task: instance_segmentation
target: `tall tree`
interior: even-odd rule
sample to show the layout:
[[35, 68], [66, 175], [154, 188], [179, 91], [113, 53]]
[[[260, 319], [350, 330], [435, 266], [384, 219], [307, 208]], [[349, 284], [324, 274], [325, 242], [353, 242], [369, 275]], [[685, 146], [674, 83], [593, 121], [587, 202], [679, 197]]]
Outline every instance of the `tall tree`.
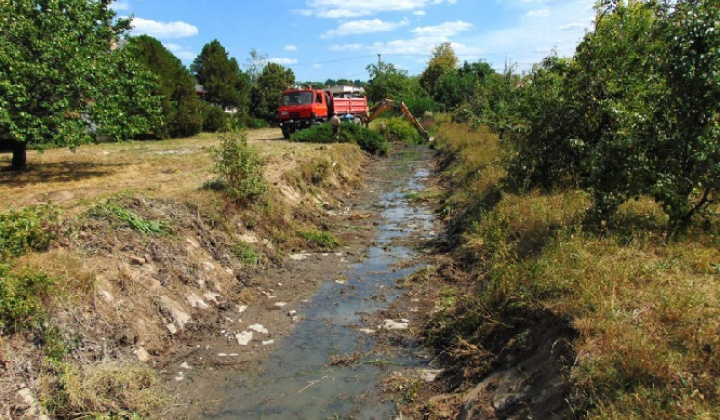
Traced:
[[427, 92], [432, 96], [436, 96], [436, 86], [437, 82], [442, 76], [456, 71], [459, 62], [450, 42], [444, 42], [434, 48], [432, 57], [429, 62], [427, 67], [420, 77], [420, 83]]
[[[152, 78], [123, 53], [113, 52], [113, 47], [129, 27], [129, 20], [121, 19], [114, 21], [115, 13], [108, 7], [110, 0], [13, 0], [0, 2], [0, 135], [14, 143], [12, 168], [21, 169], [26, 166], [26, 147], [46, 143], [73, 147], [93, 140], [95, 132], [126, 138], [145, 131], [154, 124], [151, 120], [157, 116], [158, 101], [147, 95]], [[139, 96], [132, 100], [127, 95]]]
[[293, 72], [276, 63], [268, 63], [258, 77], [256, 83], [252, 86], [251, 103], [252, 111], [254, 116], [270, 122], [277, 122], [277, 110], [282, 94], [286, 87], [295, 84], [295, 76]]
[[218, 40], [214, 40], [204, 46], [200, 54], [191, 65], [191, 70], [194, 74], [198, 82], [207, 91], [206, 100], [227, 109], [236, 107], [242, 114], [246, 111], [249, 88], [249, 80], [247, 74], [241, 71], [236, 59], [229, 57], [228, 53]]
[[146, 35], [129, 38], [128, 46], [132, 47], [137, 59], [158, 78], [156, 93], [162, 98], [162, 109], [165, 122], [164, 126], [159, 128], [157, 134], [161, 137], [176, 137], [189, 136], [199, 133], [203, 125], [202, 108], [202, 101], [198, 98], [195, 88], [195, 79], [179, 59], [163, 46], [161, 42], [154, 38]]
[[419, 96], [419, 90], [422, 90], [416, 80], [407, 75], [408, 71], [397, 69], [392, 63], [380, 62], [381, 63], [368, 65], [366, 69], [370, 75], [370, 80], [366, 88], [366, 92], [369, 100], [375, 102], [386, 98], [406, 101], [412, 97]]

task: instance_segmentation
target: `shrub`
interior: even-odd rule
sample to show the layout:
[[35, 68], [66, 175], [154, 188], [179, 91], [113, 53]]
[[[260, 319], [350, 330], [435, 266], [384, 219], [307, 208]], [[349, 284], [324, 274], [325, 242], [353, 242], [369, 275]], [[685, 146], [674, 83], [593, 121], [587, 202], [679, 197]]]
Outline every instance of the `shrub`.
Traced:
[[203, 131], [208, 132], [215, 132], [222, 131], [226, 130], [228, 123], [228, 116], [220, 106], [210, 104], [205, 107], [203, 118]]
[[322, 124], [320, 125], [315, 125], [303, 130], [296, 131], [290, 136], [290, 141], [296, 142], [327, 143], [331, 143], [335, 142], [332, 132], [332, 127], [328, 124]]
[[262, 175], [263, 163], [260, 158], [257, 149], [248, 145], [246, 135], [241, 132], [232, 132], [222, 136], [220, 147], [213, 150], [215, 166], [214, 171], [220, 178], [214, 183], [220, 186], [234, 202], [247, 202], [255, 200], [265, 193], [267, 188]]
[[[339, 130], [339, 135], [338, 142], [344, 143], [349, 142], [355, 142], [362, 149], [370, 153], [383, 155], [387, 154], [388, 146], [384, 137], [378, 133], [362, 126], [351, 123], [342, 123]], [[295, 142], [333, 143], [332, 127], [328, 124], [321, 124], [296, 132], [292, 134], [290, 140]]]
[[382, 120], [382, 122], [377, 125], [378, 132], [383, 135], [384, 135], [387, 141], [403, 141], [415, 144], [420, 144], [424, 142], [424, 140], [412, 123], [403, 118], [397, 117]]
[[32, 325], [43, 313], [43, 301], [49, 298], [54, 287], [55, 279], [43, 273], [38, 273], [27, 270], [17, 273], [12, 271], [8, 265], [0, 264], [0, 334], [14, 333]]
[[9, 258], [21, 256], [29, 250], [41, 251], [47, 249], [56, 236], [59, 212], [57, 208], [49, 205], [27, 207], [19, 210], [0, 214], [0, 262]]
[[359, 145], [361, 149], [373, 154], [386, 155], [388, 150], [388, 145], [386, 139], [378, 133], [362, 126], [350, 123], [342, 123], [340, 129], [340, 142], [352, 141]]

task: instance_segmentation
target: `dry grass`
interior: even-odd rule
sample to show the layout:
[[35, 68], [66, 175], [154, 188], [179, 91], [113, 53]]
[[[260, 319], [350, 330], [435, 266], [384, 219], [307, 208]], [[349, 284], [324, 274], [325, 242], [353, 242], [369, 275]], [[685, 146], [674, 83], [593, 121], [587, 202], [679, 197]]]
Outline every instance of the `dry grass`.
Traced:
[[[445, 202], [456, 205], [450, 212], [456, 225], [463, 225], [462, 248], [472, 267], [480, 267], [479, 277], [486, 279], [475, 310], [465, 308], [454, 331], [495, 331], [482, 324], [497, 322], [515, 322], [529, 311], [550, 311], [573, 325], [579, 335], [573, 344], [577, 357], [569, 369], [574, 388], [568, 399], [577, 415], [593, 418], [716, 418], [720, 410], [720, 251], [717, 228], [698, 225], [682, 240], [667, 245], [663, 239], [664, 216], [655, 204], [644, 199], [626, 204], [606, 236], [584, 231], [583, 220], [591, 202], [585, 193], [570, 190], [544, 194], [534, 192], [518, 195], [503, 190], [501, 173], [492, 165], [502, 158], [498, 140], [488, 133], [478, 142], [477, 133], [455, 126], [443, 131], [443, 149], [453, 157], [446, 173], [454, 192]], [[502, 191], [487, 200], [489, 190]], [[490, 336], [478, 336], [478, 340], [493, 340]]]
[[[160, 199], [182, 196], [199, 189], [212, 178], [212, 162], [210, 150], [219, 144], [219, 135], [203, 134], [192, 138], [157, 141], [95, 144], [82, 146], [73, 152], [65, 148], [48, 150], [42, 153], [28, 151], [29, 170], [21, 173], [0, 171], [0, 195], [4, 198], [0, 204], [0, 211], [50, 201], [62, 204], [70, 203], [75, 204], [123, 191], [135, 191]], [[277, 129], [252, 130], [248, 134], [248, 143], [257, 146], [263, 158], [269, 161], [266, 177], [271, 181], [279, 174], [289, 169], [287, 164], [279, 168], [272, 166], [273, 162], [283, 161], [282, 156], [296, 156], [311, 152], [318, 147], [312, 144], [296, 144], [282, 140]], [[11, 156], [3, 153], [0, 157], [0, 168], [9, 166]]]
[[161, 418], [169, 402], [158, 374], [151, 368], [145, 365], [116, 362], [101, 362], [80, 367], [73, 364], [59, 363], [49, 367], [39, 376], [40, 399], [56, 418], [112, 418], [116, 419]]

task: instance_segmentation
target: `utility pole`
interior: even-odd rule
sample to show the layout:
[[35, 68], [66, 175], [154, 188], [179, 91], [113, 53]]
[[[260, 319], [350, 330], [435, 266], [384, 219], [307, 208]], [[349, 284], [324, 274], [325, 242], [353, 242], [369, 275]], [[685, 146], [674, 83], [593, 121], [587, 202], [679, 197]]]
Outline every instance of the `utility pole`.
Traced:
[[380, 53], [376, 54], [378, 55], [378, 70], [381, 66], [381, 55]]

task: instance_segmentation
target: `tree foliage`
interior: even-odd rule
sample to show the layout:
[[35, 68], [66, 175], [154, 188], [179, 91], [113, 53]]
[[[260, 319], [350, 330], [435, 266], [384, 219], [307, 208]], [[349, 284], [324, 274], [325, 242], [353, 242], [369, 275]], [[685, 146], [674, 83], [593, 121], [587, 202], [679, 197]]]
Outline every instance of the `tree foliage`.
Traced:
[[195, 76], [198, 83], [202, 85], [207, 92], [205, 99], [210, 102], [220, 106], [225, 109], [235, 109], [243, 115], [247, 114], [248, 95], [250, 85], [248, 75], [241, 71], [235, 58], [231, 58], [226, 50], [217, 39], [205, 44], [200, 54], [193, 62], [190, 68]]
[[251, 104], [252, 112], [254, 116], [269, 122], [276, 122], [278, 117], [277, 114], [278, 107], [284, 90], [295, 83], [295, 76], [293, 72], [276, 63], [268, 63], [259, 75], [255, 84], [253, 85], [251, 93]]
[[419, 80], [421, 85], [429, 93], [434, 96], [438, 80], [444, 76], [455, 72], [458, 65], [459, 61], [452, 47], [450, 42], [445, 42], [436, 46], [432, 53], [432, 57], [429, 62], [427, 67], [421, 75]]
[[661, 205], [668, 217], [668, 236], [687, 226], [694, 215], [702, 211], [716, 199], [720, 183], [720, 53], [720, 3], [708, 0], [689, 0], [670, 3], [650, 1], [611, 4], [600, 9], [595, 30], [585, 36], [572, 60], [547, 59], [546, 65], [536, 68], [518, 96], [516, 108], [508, 124], [517, 155], [512, 167], [516, 178], [533, 185], [549, 187], [566, 185], [570, 181], [581, 185], [594, 195], [596, 221], [608, 221], [619, 205], [631, 198], [648, 195]]
[[[112, 45], [118, 42], [129, 27], [129, 20], [116, 20], [107, 0], [14, 0], [0, 2], [0, 136], [9, 138], [19, 144], [32, 146], [47, 143], [73, 147], [93, 140], [95, 132], [128, 139], [157, 125], [159, 99], [150, 94], [154, 78], [137, 65], [123, 48], [113, 51]], [[24, 166], [24, 148], [14, 156], [15, 166]]]
[[195, 80], [181, 61], [168, 50], [156, 39], [147, 35], [142, 35], [129, 38], [127, 45], [133, 47], [137, 58], [143, 65], [155, 75], [158, 81], [156, 92], [162, 99], [162, 108], [165, 125], [158, 128], [157, 133], [160, 137], [183, 137], [195, 135], [200, 132], [203, 123], [202, 110], [202, 104], [195, 90]]

